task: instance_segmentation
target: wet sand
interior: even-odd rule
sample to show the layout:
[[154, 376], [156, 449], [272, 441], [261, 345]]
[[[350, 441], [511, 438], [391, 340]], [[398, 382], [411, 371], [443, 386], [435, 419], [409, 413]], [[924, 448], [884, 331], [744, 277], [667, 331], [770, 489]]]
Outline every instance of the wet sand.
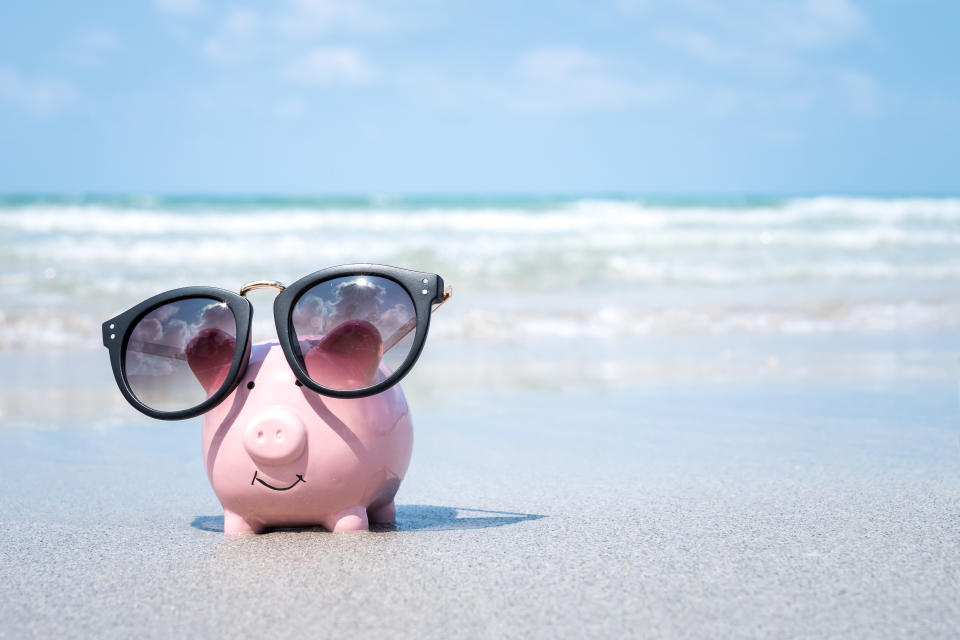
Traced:
[[198, 420], [168, 424], [130, 418], [123, 424], [53, 425], [48, 429], [4, 427], [0, 458], [4, 479], [0, 503], [0, 637], [163, 637], [378, 634], [394, 637], [864, 637], [951, 637], [960, 625], [960, 478], [956, 382], [947, 379], [828, 382], [674, 385], [597, 393], [458, 391], [442, 400], [412, 392], [416, 439], [412, 465], [398, 496], [398, 522], [369, 533], [336, 535], [318, 529], [231, 538], [222, 535], [222, 513], [202, 471]]

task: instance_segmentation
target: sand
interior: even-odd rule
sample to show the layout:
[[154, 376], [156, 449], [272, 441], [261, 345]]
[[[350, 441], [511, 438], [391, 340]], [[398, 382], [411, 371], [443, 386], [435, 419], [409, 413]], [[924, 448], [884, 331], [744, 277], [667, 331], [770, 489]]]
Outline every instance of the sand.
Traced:
[[678, 385], [627, 392], [592, 393], [460, 391], [440, 402], [411, 396], [417, 425], [412, 466], [398, 497], [398, 523], [369, 533], [336, 535], [317, 529], [233, 538], [222, 534], [222, 513], [202, 471], [198, 421], [157, 423], [131, 415], [125, 424], [3, 429], [0, 459], [4, 483], [0, 498], [0, 637], [149, 637], [382, 635], [392, 637], [952, 637], [960, 626], [960, 485], [956, 391], [951, 384], [859, 384]]

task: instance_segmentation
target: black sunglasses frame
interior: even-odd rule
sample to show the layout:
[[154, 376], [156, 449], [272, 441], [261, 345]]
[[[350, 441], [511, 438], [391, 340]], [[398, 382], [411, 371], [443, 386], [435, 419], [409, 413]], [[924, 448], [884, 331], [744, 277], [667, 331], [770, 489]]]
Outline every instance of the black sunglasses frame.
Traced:
[[[367, 264], [351, 264], [322, 269], [300, 279], [287, 287], [277, 286], [281, 290], [274, 300], [274, 316], [279, 345], [297, 380], [305, 387], [322, 395], [339, 398], [361, 398], [379, 393], [393, 386], [409, 373], [419, 357], [427, 336], [432, 306], [443, 302], [449, 295], [440, 275], [383, 265]], [[245, 374], [250, 357], [253, 305], [243, 296], [220, 288], [203, 286], [192, 286], [172, 290], [156, 295], [103, 323], [103, 343], [108, 349], [114, 377], [123, 396], [135, 409], [155, 419], [176, 420], [196, 417], [215, 407], [236, 389]], [[401, 286], [411, 298], [417, 316], [413, 344], [403, 363], [387, 378], [373, 386], [354, 390], [331, 389], [318, 384], [308, 374], [296, 347], [292, 311], [299, 299], [314, 286], [328, 280], [350, 276], [374, 276], [391, 280]], [[124, 358], [133, 329], [143, 317], [160, 306], [188, 298], [209, 298], [227, 305], [235, 317], [237, 325], [237, 343], [230, 368], [222, 386], [202, 403], [187, 409], [171, 411], [160, 411], [146, 405], [137, 398], [127, 381]]]

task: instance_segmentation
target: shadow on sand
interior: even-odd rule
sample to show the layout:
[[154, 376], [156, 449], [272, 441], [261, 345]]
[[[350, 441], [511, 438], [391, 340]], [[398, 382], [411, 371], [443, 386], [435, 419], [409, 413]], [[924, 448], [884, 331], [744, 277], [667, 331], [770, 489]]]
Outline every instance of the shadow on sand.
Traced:
[[[371, 526], [371, 532], [384, 532], [434, 530], [469, 530], [504, 526], [548, 517], [543, 515], [466, 508], [423, 505], [397, 505], [397, 522], [389, 524], [376, 524]], [[223, 533], [223, 516], [196, 516], [190, 524], [198, 530]], [[323, 531], [321, 527], [309, 527], [303, 529]]]

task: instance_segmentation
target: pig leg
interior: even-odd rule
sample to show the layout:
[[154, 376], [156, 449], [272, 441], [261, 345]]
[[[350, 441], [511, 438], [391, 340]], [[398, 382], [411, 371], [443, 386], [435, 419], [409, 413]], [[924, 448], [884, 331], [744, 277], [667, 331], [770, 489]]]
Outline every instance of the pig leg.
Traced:
[[367, 514], [365, 508], [361, 507], [352, 507], [342, 511], [323, 521], [323, 525], [329, 530], [336, 533], [360, 531], [366, 531], [369, 527]]
[[224, 533], [232, 535], [242, 534], [259, 533], [263, 531], [264, 527], [260, 524], [255, 522], [251, 522], [245, 519], [241, 516], [225, 508], [224, 513]]
[[392, 499], [385, 502], [371, 505], [368, 509], [368, 518], [371, 523], [391, 523], [395, 522], [396, 516], [394, 501]]

